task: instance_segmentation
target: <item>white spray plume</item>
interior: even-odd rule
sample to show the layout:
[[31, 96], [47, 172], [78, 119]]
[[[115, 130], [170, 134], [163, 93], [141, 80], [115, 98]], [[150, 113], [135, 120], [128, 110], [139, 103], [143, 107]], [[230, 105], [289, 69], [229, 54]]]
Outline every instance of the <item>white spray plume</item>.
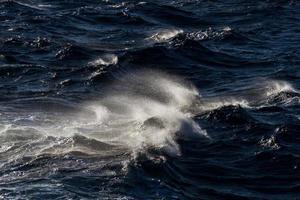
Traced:
[[[176, 77], [157, 72], [149, 71], [143, 71], [129, 74], [122, 78], [109, 89], [104, 98], [88, 107], [94, 111], [98, 119], [103, 126], [97, 135], [92, 135], [97, 137], [99, 136], [107, 142], [122, 143], [135, 150], [140, 150], [147, 147], [166, 148], [170, 153], [180, 154], [179, 148], [175, 141], [176, 135], [184, 134], [184, 137], [196, 136], [205, 136], [206, 132], [200, 128], [198, 124], [194, 122], [191, 116], [192, 114], [187, 111], [197, 97], [199, 96], [197, 90], [183, 81]], [[102, 138], [105, 134], [106, 138]]]

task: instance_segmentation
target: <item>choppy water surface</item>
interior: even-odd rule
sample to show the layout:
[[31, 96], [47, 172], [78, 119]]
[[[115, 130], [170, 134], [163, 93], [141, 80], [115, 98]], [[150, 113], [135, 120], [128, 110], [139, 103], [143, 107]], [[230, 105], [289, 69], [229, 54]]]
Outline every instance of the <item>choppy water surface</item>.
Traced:
[[300, 199], [300, 5], [298, 1], [245, 1], [241, 0], [219, 1], [192, 0], [158, 1], [81, 0], [77, 1], [55, 0], [0, 0], [0, 199], [281, 199]]

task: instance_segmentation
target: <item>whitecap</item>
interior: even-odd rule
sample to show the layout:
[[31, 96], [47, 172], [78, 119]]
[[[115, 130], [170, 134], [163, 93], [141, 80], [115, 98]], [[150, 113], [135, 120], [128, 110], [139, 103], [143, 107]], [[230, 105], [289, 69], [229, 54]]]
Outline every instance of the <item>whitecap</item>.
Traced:
[[281, 92], [293, 92], [298, 93], [298, 92], [292, 85], [287, 82], [283, 81], [273, 80], [267, 83], [266, 89], [266, 94], [267, 96], [271, 96], [279, 94]]
[[189, 39], [198, 41], [210, 39], [221, 39], [230, 34], [232, 30], [229, 26], [227, 26], [223, 28], [218, 30], [218, 29], [209, 28], [205, 30], [201, 30], [193, 32], [187, 33], [187, 38]]
[[207, 100], [200, 102], [202, 103], [198, 105], [198, 109], [202, 112], [205, 112], [218, 109], [227, 106], [240, 106], [244, 108], [249, 108], [251, 107], [249, 102], [245, 99], [241, 99], [229, 98], [231, 97], [226, 98], [216, 97], [217, 98], [205, 99]]
[[277, 143], [276, 142], [276, 138], [273, 136], [269, 137], [271, 138], [265, 138], [263, 137], [259, 142], [260, 145], [265, 148], [269, 148], [273, 150], [277, 150], [280, 149], [280, 145]]
[[163, 148], [169, 153], [175, 155], [180, 155], [180, 149], [176, 141], [176, 137], [208, 137], [207, 133], [192, 119], [193, 114], [184, 108], [192, 106], [193, 100], [199, 96], [195, 88], [187, 85], [178, 79], [160, 73], [148, 72], [143, 71], [135, 74], [126, 76], [109, 89], [110, 92], [106, 94], [104, 98], [88, 107], [95, 113], [98, 124], [102, 124], [99, 133], [89, 135], [90, 137], [101, 138], [101, 140], [110, 143], [116, 143], [127, 146], [134, 152], [145, 151], [148, 147], [157, 148]]
[[115, 65], [118, 63], [118, 57], [114, 54], [105, 54], [95, 60], [88, 63], [88, 65], [93, 66], [102, 66], [100, 65], [104, 66]]
[[[30, 111], [30, 116], [35, 116], [31, 120], [13, 121], [11, 126], [0, 126], [0, 140], [3, 144], [1, 151], [11, 151], [11, 149], [17, 149], [16, 156], [48, 154], [65, 154], [69, 152], [76, 151], [88, 154], [114, 152], [116, 146], [118, 151], [125, 149], [134, 156], [139, 152], [144, 152], [150, 148], [160, 149], [171, 155], [180, 155], [180, 148], [176, 141], [178, 137], [185, 138], [208, 137], [207, 133], [193, 119], [194, 114], [190, 112], [194, 100], [200, 96], [198, 92], [193, 86], [186, 83], [178, 77], [170, 76], [160, 72], [141, 71], [127, 75], [121, 78], [109, 87], [103, 97], [94, 102], [87, 102], [71, 109], [64, 104], [59, 106], [60, 112], [52, 111], [49, 113], [41, 111]], [[111, 145], [111, 149], [102, 152], [100, 148], [96, 148], [87, 145], [98, 142]], [[82, 137], [87, 144], [82, 145], [73, 141]], [[12, 116], [3, 116], [3, 118], [15, 118]], [[12, 160], [17, 158], [11, 155]]]
[[182, 33], [183, 33], [183, 30], [179, 29], [167, 29], [165, 30], [161, 30], [155, 33], [147, 39], [155, 40], [153, 41], [157, 42], [164, 42], [169, 40], [173, 38]]

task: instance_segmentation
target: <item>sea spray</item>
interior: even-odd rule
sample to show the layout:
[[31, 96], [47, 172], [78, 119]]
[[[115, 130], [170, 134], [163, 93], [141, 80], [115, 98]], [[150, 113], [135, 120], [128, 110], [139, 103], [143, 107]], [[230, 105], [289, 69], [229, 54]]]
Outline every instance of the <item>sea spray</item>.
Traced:
[[[129, 147], [136, 151], [149, 148], [147, 147], [158, 148], [164, 148], [173, 154], [180, 155], [180, 149], [176, 142], [176, 136], [188, 137], [201, 136], [207, 136], [206, 132], [200, 128], [198, 124], [193, 121], [192, 117], [192, 113], [188, 112], [189, 108], [193, 103], [195, 99], [199, 97], [197, 90], [191, 85], [185, 83], [182, 79], [159, 72], [149, 71], [137, 71], [139, 72], [130, 73], [122, 77], [109, 88], [107, 88], [107, 92], [102, 99], [88, 106], [90, 109], [95, 111], [96, 118], [102, 120], [100, 123], [104, 125], [95, 136], [95, 133], [91, 136], [113, 143], [120, 143]], [[153, 119], [151, 125], [149, 125], [149, 119]]]

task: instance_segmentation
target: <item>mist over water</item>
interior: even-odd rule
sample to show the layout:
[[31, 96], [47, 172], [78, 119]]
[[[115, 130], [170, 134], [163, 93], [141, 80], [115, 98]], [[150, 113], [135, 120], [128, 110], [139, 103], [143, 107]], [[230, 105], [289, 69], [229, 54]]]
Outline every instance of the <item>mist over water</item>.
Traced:
[[0, 199], [225, 199], [296, 199], [300, 197], [299, 188], [300, 176], [299, 165], [300, 95], [299, 68], [299, 3], [295, 1], [179, 1], [103, 1], [13, 0], [0, 2], [0, 187]]

